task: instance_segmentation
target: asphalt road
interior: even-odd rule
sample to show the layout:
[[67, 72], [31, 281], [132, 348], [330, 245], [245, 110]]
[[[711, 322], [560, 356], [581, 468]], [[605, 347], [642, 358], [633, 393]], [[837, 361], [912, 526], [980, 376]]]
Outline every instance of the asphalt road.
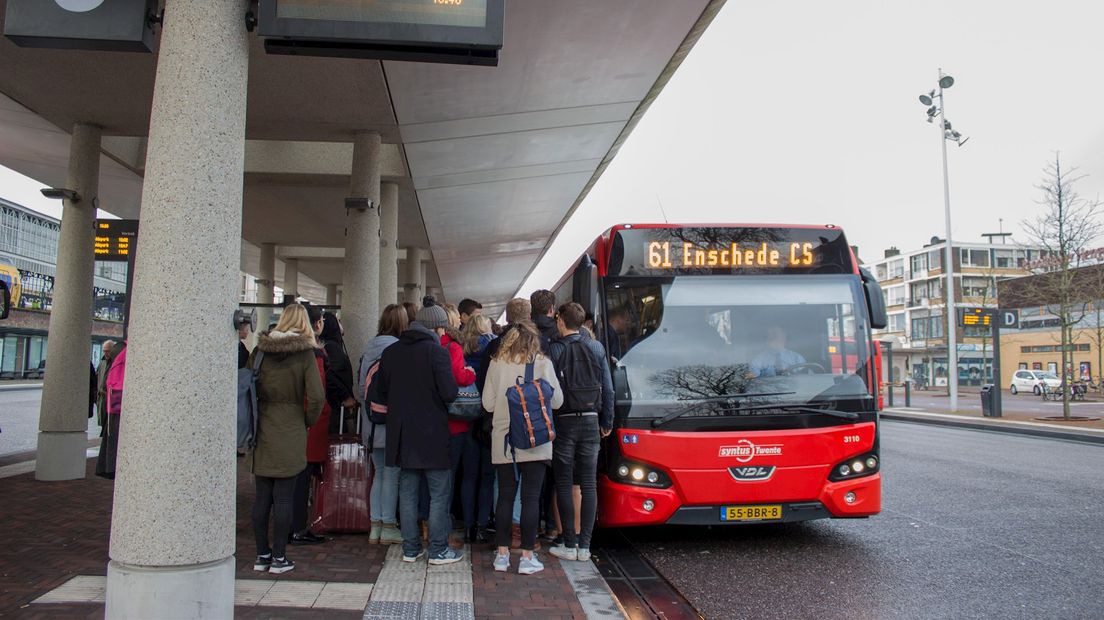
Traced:
[[882, 428], [883, 513], [867, 520], [825, 520], [792, 525], [626, 530], [637, 547], [686, 598], [708, 618], [1104, 618], [1104, 447], [1013, 435], [886, 421]]
[[[38, 389], [0, 390], [0, 442], [0, 456], [35, 450], [37, 445], [38, 423], [42, 390]], [[96, 419], [91, 418], [88, 425], [88, 437], [94, 438], [99, 436], [99, 428], [96, 424]]]

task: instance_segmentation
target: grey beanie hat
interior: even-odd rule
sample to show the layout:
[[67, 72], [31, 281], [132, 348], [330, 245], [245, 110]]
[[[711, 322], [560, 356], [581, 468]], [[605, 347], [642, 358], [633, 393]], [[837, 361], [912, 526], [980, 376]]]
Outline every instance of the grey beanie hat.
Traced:
[[449, 328], [448, 316], [444, 308], [437, 305], [433, 297], [428, 296], [423, 299], [423, 307], [415, 314], [415, 320], [425, 327], [431, 330], [438, 328]]

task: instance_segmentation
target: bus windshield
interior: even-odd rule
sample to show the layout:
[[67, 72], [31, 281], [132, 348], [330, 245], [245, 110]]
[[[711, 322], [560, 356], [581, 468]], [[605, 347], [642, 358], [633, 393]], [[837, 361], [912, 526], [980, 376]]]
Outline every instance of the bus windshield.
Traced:
[[859, 278], [852, 275], [790, 275], [782, 276], [686, 276], [612, 279], [607, 286], [604, 323], [614, 370], [619, 415], [637, 418], [657, 418], [685, 408], [683, 417], [777, 415], [770, 405], [833, 408], [840, 402], [871, 398], [867, 379], [870, 336]]

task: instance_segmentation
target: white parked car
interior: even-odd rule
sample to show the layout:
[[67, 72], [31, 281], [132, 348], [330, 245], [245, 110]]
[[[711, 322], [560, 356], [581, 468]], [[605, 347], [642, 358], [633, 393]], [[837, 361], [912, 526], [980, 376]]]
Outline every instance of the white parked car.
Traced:
[[1045, 383], [1048, 388], [1057, 388], [1062, 384], [1061, 380], [1055, 373], [1047, 371], [1031, 370], [1025, 370], [1021, 369], [1014, 373], [1010, 388], [1011, 394], [1016, 394], [1020, 391], [1025, 390], [1031, 391], [1038, 396], [1041, 392], [1040, 383]]

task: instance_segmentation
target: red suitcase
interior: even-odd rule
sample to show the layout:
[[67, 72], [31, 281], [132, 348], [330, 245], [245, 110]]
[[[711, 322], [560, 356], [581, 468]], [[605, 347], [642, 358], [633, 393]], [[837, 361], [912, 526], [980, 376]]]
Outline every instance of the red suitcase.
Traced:
[[344, 433], [345, 412], [342, 407], [341, 415], [340, 434], [331, 440], [327, 462], [323, 466], [322, 480], [315, 485], [314, 493], [312, 529], [319, 533], [355, 533], [368, 532], [370, 528], [369, 496], [370, 484], [369, 449], [360, 443], [360, 415], [356, 415], [357, 433]]

